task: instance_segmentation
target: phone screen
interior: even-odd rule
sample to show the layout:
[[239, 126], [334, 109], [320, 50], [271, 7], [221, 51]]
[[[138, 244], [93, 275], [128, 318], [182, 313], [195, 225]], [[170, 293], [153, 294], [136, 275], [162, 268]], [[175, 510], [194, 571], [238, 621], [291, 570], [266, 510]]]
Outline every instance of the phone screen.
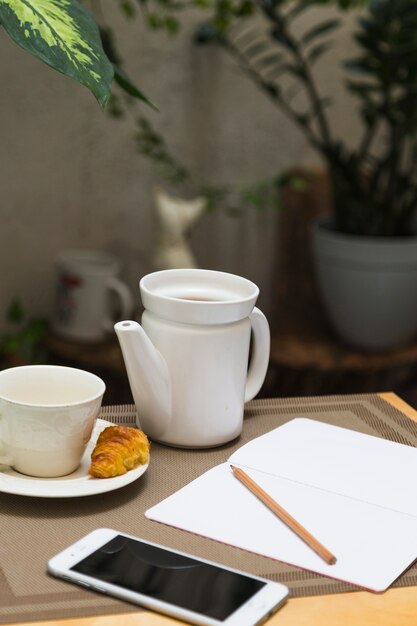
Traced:
[[244, 603], [265, 586], [264, 582], [171, 552], [122, 535], [118, 535], [93, 553], [73, 566], [72, 570], [167, 603], [222, 621], [226, 619]]

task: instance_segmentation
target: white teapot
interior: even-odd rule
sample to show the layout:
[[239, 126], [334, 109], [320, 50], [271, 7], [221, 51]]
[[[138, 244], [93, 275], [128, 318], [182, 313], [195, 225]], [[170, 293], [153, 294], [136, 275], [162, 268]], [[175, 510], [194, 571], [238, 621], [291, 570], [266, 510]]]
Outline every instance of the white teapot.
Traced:
[[[172, 269], [149, 274], [140, 281], [141, 300], [145, 308], [140, 325], [134, 321], [124, 321], [116, 323], [115, 330], [119, 339], [138, 416], [138, 425], [152, 440], [178, 447], [201, 448], [221, 445], [237, 437], [242, 431], [244, 404], [258, 393], [264, 381], [269, 361], [270, 343], [269, 325], [263, 313], [254, 306], [259, 293], [258, 286], [245, 278], [227, 273], [200, 269]], [[253, 338], [249, 368], [248, 364], [251, 333]]]

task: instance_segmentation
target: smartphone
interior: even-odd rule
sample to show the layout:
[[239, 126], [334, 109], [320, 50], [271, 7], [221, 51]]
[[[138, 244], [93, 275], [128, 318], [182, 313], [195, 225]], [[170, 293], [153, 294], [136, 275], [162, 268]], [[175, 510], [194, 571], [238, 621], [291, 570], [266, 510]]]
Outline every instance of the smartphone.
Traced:
[[48, 571], [53, 575], [107, 594], [200, 626], [254, 626], [264, 621], [280, 607], [288, 596], [288, 590], [284, 585], [253, 576], [180, 552], [110, 529], [101, 528], [95, 530], [48, 561]]

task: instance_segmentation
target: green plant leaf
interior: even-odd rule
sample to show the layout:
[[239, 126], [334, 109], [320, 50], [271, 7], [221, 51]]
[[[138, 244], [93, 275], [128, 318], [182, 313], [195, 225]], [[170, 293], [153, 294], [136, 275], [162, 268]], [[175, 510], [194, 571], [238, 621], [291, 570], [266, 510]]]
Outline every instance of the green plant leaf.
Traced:
[[286, 19], [289, 21], [293, 21], [300, 15], [307, 11], [311, 7], [317, 6], [317, 0], [300, 0], [297, 2], [292, 4], [289, 10], [286, 15]]
[[23, 307], [20, 301], [15, 298], [10, 304], [7, 310], [6, 315], [6, 320], [11, 323], [19, 323], [23, 320], [25, 315]]
[[292, 75], [297, 78], [303, 81], [305, 80], [305, 68], [300, 64], [285, 63], [280, 66], [279, 71], [281, 72], [285, 72]]
[[253, 57], [265, 52], [268, 49], [269, 45], [267, 42], [263, 41], [259, 41], [251, 44], [246, 48], [243, 49], [243, 53], [248, 57]]
[[134, 18], [136, 11], [135, 7], [128, 1], [130, 0], [123, 0], [120, 2], [120, 6], [122, 11], [127, 18], [130, 19]]
[[258, 58], [256, 62], [259, 67], [265, 68], [272, 65], [276, 65], [281, 62], [282, 62], [284, 58], [285, 58], [283, 54], [275, 53], [277, 52], [273, 52], [263, 55], [259, 59]]
[[300, 42], [302, 46], [306, 46], [312, 42], [319, 37], [332, 31], [336, 28], [340, 26], [340, 20], [336, 19], [329, 19], [318, 24], [314, 26], [306, 33], [301, 37]]
[[114, 68], [114, 74], [115, 80], [120, 87], [127, 93], [131, 96], [137, 99], [141, 100], [147, 104], [152, 108], [157, 111], [159, 110], [154, 103], [146, 97], [130, 79], [124, 72], [121, 68], [115, 65]]
[[97, 25], [89, 12], [85, 10], [77, 0], [0, 0], [0, 22], [11, 38], [20, 46], [56, 70], [76, 80], [91, 90], [102, 106], [106, 104], [110, 95], [110, 88], [113, 77], [113, 68], [103, 51]]
[[312, 65], [321, 58], [323, 54], [324, 54], [333, 48], [332, 42], [328, 41], [316, 45], [311, 48], [308, 53], [307, 57], [309, 65]]

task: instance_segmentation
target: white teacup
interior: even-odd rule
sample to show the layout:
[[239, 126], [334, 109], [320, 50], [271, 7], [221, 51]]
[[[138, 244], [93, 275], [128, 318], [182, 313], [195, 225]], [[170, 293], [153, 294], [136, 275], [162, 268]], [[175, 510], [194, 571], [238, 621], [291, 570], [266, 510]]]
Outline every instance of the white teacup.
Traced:
[[101, 406], [105, 385], [101, 379], [92, 373], [74, 368], [51, 365], [29, 365], [0, 371], [0, 464], [7, 465], [24, 474], [37, 477], [58, 477], [72, 473], [78, 467], [90, 437]]

